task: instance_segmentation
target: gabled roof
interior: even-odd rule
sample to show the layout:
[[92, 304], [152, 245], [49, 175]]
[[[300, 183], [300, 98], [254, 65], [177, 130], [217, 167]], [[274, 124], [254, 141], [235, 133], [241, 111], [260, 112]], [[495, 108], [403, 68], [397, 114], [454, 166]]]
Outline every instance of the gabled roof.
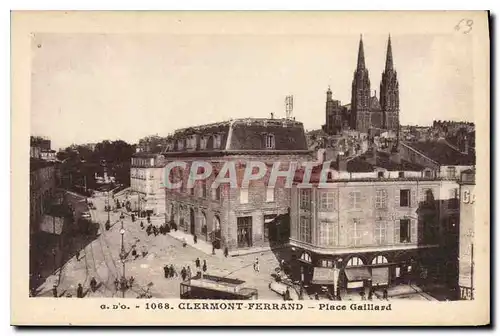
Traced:
[[462, 153], [449, 145], [444, 141], [423, 141], [421, 142], [416, 142], [406, 143], [404, 144], [412, 148], [426, 156], [432, 160], [437, 162], [441, 165], [475, 165], [476, 158], [474, 152], [470, 151], [466, 154]]

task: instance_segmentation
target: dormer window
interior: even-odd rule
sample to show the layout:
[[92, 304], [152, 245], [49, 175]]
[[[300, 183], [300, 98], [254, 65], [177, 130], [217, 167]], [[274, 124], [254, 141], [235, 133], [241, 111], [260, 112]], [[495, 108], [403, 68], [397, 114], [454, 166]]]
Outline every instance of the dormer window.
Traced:
[[202, 136], [200, 139], [200, 149], [203, 150], [207, 148], [208, 141], [208, 137], [206, 136]]
[[383, 171], [379, 171], [378, 174], [378, 178], [383, 178], [384, 176], [384, 172]]
[[187, 138], [187, 143], [186, 145], [187, 149], [193, 150], [196, 149], [196, 135], [194, 135]]
[[177, 149], [179, 150], [183, 150], [184, 148], [184, 140], [178, 140], [177, 143]]
[[274, 149], [275, 147], [275, 139], [274, 134], [267, 134], [265, 135], [266, 143], [266, 148], [269, 149]]

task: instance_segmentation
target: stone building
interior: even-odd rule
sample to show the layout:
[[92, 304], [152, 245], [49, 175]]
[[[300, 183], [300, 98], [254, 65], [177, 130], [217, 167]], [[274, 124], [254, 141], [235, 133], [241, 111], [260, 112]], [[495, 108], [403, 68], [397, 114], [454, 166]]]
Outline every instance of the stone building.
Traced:
[[38, 232], [45, 213], [49, 210], [50, 204], [56, 192], [57, 182], [57, 165], [40, 159], [32, 158], [30, 160], [30, 233], [32, 234]]
[[[253, 161], [263, 162], [269, 168], [276, 162], [281, 162], [280, 170], [285, 170], [294, 162], [308, 161], [311, 156], [307, 146], [302, 122], [286, 119], [265, 119], [249, 118], [228, 121], [177, 130], [171, 139], [164, 154], [167, 162], [180, 161], [187, 163], [185, 169], [178, 168], [172, 169], [170, 178], [184, 181], [179, 189], [166, 189], [166, 211], [168, 219], [174, 222], [183, 230], [204, 240], [213, 242], [217, 248], [227, 247], [231, 251], [258, 247], [263, 249], [271, 244], [287, 241], [287, 220], [290, 202], [289, 193], [279, 182], [273, 189], [267, 186], [269, 171], [262, 179], [253, 181], [246, 187], [233, 188], [226, 184], [222, 184], [217, 188], [212, 188], [214, 180], [226, 162], [234, 163], [235, 171], [240, 180], [248, 162]], [[213, 168], [210, 176], [202, 181], [197, 181], [193, 188], [186, 188], [186, 182], [191, 166], [196, 160], [210, 163]]]
[[164, 156], [160, 154], [154, 154], [138, 152], [133, 155], [131, 159], [130, 177], [131, 205], [134, 210], [146, 211], [156, 215], [165, 215], [164, 167], [166, 162]]

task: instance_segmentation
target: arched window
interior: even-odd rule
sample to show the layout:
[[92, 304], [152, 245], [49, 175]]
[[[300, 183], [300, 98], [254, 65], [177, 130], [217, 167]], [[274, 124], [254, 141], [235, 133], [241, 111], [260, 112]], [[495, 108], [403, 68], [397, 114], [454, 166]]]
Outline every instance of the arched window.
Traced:
[[347, 267], [354, 266], [360, 266], [364, 265], [363, 261], [359, 258], [357, 257], [353, 257], [350, 259], [349, 260], [347, 264]]
[[300, 258], [301, 260], [311, 263], [312, 261], [311, 255], [309, 253], [305, 252], [303, 252]]
[[375, 265], [376, 264], [387, 264], [388, 262], [387, 258], [384, 256], [381, 255], [377, 256], [372, 260], [371, 264]]

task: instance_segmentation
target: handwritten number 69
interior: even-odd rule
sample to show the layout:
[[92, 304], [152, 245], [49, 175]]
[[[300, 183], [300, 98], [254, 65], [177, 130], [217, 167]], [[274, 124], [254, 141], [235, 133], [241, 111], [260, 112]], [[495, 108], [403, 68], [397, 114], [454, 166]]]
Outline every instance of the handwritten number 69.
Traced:
[[460, 31], [461, 29], [463, 34], [468, 34], [472, 30], [473, 22], [474, 24], [473, 20], [469, 19], [463, 19], [459, 21], [455, 27], [455, 30]]

